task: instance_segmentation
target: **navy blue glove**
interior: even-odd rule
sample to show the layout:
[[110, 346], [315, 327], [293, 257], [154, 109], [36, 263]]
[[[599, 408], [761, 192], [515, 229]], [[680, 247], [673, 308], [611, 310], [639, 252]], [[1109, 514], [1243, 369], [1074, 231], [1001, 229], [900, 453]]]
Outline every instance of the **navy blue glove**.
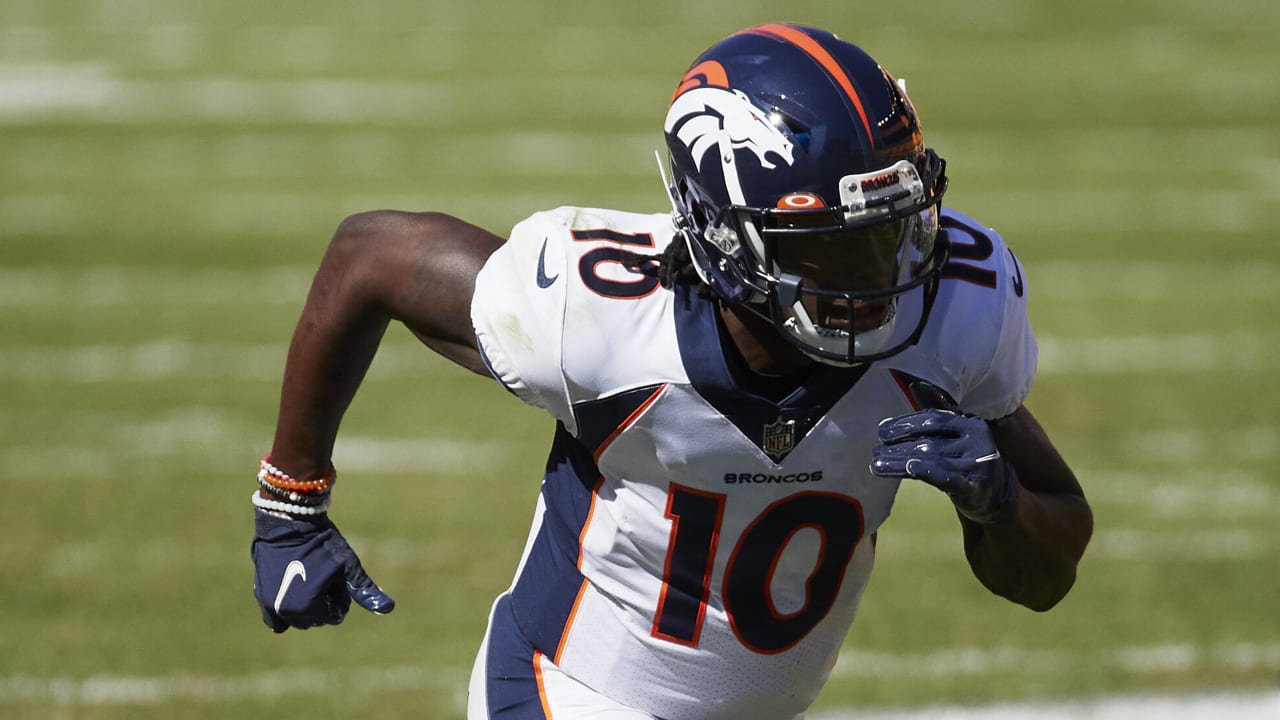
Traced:
[[290, 627], [302, 629], [323, 625], [335, 625], [342, 622], [353, 599], [366, 610], [380, 615], [393, 611], [395, 604], [366, 574], [358, 557], [326, 514], [302, 518], [285, 518], [255, 507], [255, 535], [251, 548], [251, 556], [255, 565], [254, 593], [261, 608], [264, 622], [273, 632], [282, 633]]
[[1013, 512], [1016, 501], [1017, 483], [1012, 466], [1002, 459], [987, 422], [981, 418], [957, 412], [955, 404], [933, 385], [917, 381], [909, 387], [923, 410], [881, 422], [878, 428], [879, 445], [873, 448], [870, 471], [877, 476], [919, 479], [947, 493], [961, 514], [977, 523], [992, 524], [1007, 519]]

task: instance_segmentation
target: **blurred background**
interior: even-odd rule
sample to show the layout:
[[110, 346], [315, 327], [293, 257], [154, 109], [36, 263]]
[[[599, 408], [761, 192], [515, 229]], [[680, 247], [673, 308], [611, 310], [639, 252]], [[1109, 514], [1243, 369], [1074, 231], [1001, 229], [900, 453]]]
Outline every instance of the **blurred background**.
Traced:
[[930, 144], [949, 160], [949, 204], [1001, 230], [1024, 263], [1041, 350], [1041, 375], [1028, 403], [1074, 466], [1096, 510], [1097, 531], [1072, 595], [1049, 614], [1035, 614], [988, 595], [968, 573], [952, 511], [934, 493], [906, 486], [881, 539], [877, 572], [819, 709], [1081, 699], [1120, 693], [1273, 692], [1280, 684], [1280, 390], [1280, 257], [1272, 214], [1280, 199], [1280, 5], [1266, 0], [1214, 3], [1187, 0], [867, 3], [716, 1], [403, 2], [131, 0], [0, 0], [0, 718], [462, 717], [467, 677], [491, 600], [510, 580], [530, 519], [552, 422], [483, 379], [445, 365], [395, 327], [346, 419], [334, 460], [342, 472], [333, 515], [399, 609], [380, 619], [355, 610], [342, 627], [274, 636], [262, 626], [250, 590], [253, 474], [271, 439], [287, 341], [330, 233], [349, 212], [379, 208], [451, 211], [501, 234], [531, 212], [567, 203], [659, 212], [667, 207], [652, 157], [671, 90], [694, 56], [728, 33], [759, 22], [800, 21], [836, 30], [907, 80]]

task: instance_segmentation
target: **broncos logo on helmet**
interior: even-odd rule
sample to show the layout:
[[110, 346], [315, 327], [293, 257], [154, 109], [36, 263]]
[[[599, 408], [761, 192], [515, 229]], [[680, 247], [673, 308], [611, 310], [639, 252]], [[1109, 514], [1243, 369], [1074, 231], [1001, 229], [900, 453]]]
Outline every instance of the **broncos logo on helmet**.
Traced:
[[768, 122], [743, 91], [704, 86], [691, 89], [676, 97], [669, 109], [665, 125], [665, 131], [678, 137], [689, 149], [700, 170], [707, 152], [725, 142], [732, 150], [747, 149], [755, 155], [764, 169], [773, 169], [777, 165], [768, 159], [769, 154], [777, 155], [789, 166], [793, 163], [793, 145], [779, 129]]

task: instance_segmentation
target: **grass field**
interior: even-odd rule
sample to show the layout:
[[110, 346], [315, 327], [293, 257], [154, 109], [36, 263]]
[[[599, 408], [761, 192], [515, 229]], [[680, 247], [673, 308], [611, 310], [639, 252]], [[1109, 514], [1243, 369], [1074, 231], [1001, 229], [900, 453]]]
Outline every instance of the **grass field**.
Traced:
[[1043, 357], [1030, 404], [1076, 469], [1094, 505], [1098, 528], [1072, 595], [1049, 615], [1035, 615], [990, 596], [968, 575], [952, 513], [934, 492], [907, 487], [881, 537], [878, 570], [820, 709], [1078, 698], [1117, 693], [1255, 691], [1280, 685], [1280, 333], [1280, 255], [1273, 224], [1280, 197], [1280, 3], [1185, 0], [880, 4], [773, 2], [274, 2], [171, 0], [0, 0], [0, 701], [0, 718], [461, 718], [466, 677], [491, 599], [509, 582], [528, 525], [551, 424], [489, 382], [448, 367], [394, 329], [346, 420], [334, 460], [343, 473], [333, 514], [399, 608], [385, 619], [355, 613], [343, 627], [273, 636], [261, 624], [250, 591], [250, 495], [257, 458], [269, 447], [286, 344], [327, 237], [347, 212], [384, 207], [450, 210], [501, 233], [530, 212], [563, 204], [663, 210], [652, 154], [671, 87], [699, 50], [740, 26], [797, 19], [829, 27], [858, 42], [909, 83], [931, 143], [949, 160], [951, 204], [1002, 230], [1025, 265]]

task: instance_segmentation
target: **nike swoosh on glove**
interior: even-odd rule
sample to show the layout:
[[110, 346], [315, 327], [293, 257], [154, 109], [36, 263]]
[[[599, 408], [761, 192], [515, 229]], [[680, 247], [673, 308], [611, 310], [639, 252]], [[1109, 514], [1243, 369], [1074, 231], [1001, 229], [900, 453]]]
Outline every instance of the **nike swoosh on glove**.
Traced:
[[290, 627], [302, 629], [323, 625], [336, 625], [344, 620], [352, 600], [365, 609], [378, 615], [390, 613], [395, 607], [395, 601], [379, 588], [365, 572], [357, 555], [326, 515], [303, 518], [285, 518], [255, 507], [255, 535], [251, 547], [251, 556], [255, 566], [254, 594], [261, 608], [264, 622], [273, 632], [282, 633]]
[[926, 383], [912, 383], [911, 390], [924, 410], [882, 421], [878, 428], [879, 445], [873, 448], [870, 471], [877, 476], [918, 479], [946, 492], [961, 514], [977, 523], [992, 524], [1006, 520], [1014, 511], [1018, 486], [1012, 466], [1002, 459], [987, 422], [981, 418], [957, 412], [954, 404], [936, 388]]

